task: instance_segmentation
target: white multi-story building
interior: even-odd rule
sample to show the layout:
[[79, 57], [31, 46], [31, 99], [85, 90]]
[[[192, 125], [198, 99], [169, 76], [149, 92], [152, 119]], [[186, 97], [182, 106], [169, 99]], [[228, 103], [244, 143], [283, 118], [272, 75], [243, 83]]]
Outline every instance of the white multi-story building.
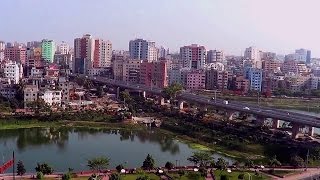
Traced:
[[22, 69], [23, 71], [21, 64], [20, 64], [15, 61], [9, 61], [5, 63], [4, 68], [4, 77], [9, 79], [10, 81], [10, 83], [17, 84], [19, 83], [19, 81], [22, 77]]
[[208, 70], [212, 69], [220, 71], [224, 71], [225, 67], [223, 66], [225, 65], [220, 62], [214, 62], [216, 63], [212, 63], [206, 64], [206, 69]]
[[244, 58], [250, 60], [252, 62], [253, 66], [253, 68], [256, 68], [261, 69], [262, 67], [262, 63], [260, 55], [260, 51], [257, 48], [253, 47], [249, 47], [248, 49], [247, 47], [244, 53]]
[[181, 47], [180, 50], [180, 60], [181, 58], [183, 68], [197, 69], [201, 69], [204, 68], [206, 57], [206, 50], [204, 46], [200, 46], [196, 44], [191, 44], [193, 45]]
[[155, 42], [141, 39], [134, 39], [136, 40], [131, 40], [129, 43], [129, 48], [130, 58], [138, 60], [147, 60], [148, 62], [157, 61], [158, 57], [158, 51], [156, 47]]
[[95, 42], [94, 56], [93, 65], [94, 68], [100, 68], [109, 67], [111, 66], [112, 52], [112, 45], [111, 41], [107, 40], [107, 41], [100, 39], [96, 39]]
[[224, 62], [225, 60], [225, 56], [223, 51], [219, 50], [209, 50], [207, 53], [207, 61], [206, 61], [207, 63], [220, 62]]
[[46, 90], [44, 91], [39, 93], [39, 98], [44, 100], [44, 102], [48, 104], [50, 106], [61, 106], [61, 90]]
[[0, 63], [3, 59], [4, 61], [4, 57], [5, 53], [4, 55], [5, 49], [5, 42], [1, 41], [0, 41]]
[[62, 41], [57, 47], [57, 53], [60, 54], [69, 54], [70, 47], [66, 42]]

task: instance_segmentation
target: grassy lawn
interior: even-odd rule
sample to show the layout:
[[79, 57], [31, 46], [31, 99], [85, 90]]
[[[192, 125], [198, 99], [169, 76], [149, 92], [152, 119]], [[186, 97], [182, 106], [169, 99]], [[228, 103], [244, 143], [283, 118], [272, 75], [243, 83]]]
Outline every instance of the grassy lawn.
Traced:
[[[135, 174], [131, 174], [129, 175], [124, 175], [122, 176], [122, 180], [136, 180], [140, 175]], [[160, 180], [160, 177], [154, 174], [147, 174], [151, 179], [152, 180]]]
[[[216, 180], [220, 180], [220, 175], [227, 175], [229, 178], [229, 180], [238, 180], [238, 176], [241, 174], [245, 174], [244, 178], [247, 179], [249, 179], [248, 172], [233, 171], [230, 173], [229, 173], [225, 171], [215, 170], [214, 173], [216, 177]], [[250, 176], [251, 174], [252, 180], [266, 180], [270, 179], [270, 178], [264, 175], [260, 174], [257, 177], [254, 172], [249, 172]]]

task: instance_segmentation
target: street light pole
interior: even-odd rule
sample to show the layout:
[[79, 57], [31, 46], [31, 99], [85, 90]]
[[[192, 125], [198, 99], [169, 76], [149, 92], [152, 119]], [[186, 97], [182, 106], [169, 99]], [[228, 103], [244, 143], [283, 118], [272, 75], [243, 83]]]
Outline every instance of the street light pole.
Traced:
[[216, 95], [217, 91], [215, 88], [215, 97], [214, 98], [216, 104], [216, 97], [217, 99]]

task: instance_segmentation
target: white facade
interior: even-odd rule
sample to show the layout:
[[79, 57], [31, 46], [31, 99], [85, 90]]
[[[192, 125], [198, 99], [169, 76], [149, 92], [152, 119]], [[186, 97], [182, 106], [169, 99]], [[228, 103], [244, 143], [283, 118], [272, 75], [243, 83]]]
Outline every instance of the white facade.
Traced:
[[4, 70], [4, 77], [10, 79], [10, 81], [14, 84], [18, 84], [20, 79], [22, 75], [21, 72], [22, 74], [22, 67], [17, 62], [9, 61], [5, 63]]
[[43, 99], [45, 103], [46, 103], [50, 106], [61, 106], [61, 91], [59, 90], [45, 90], [44, 92], [40, 93], [39, 98]]
[[148, 62], [157, 61], [158, 57], [158, 51], [156, 47], [155, 42], [145, 40], [141, 39], [134, 39], [136, 40], [131, 40], [129, 43], [129, 48], [130, 58], [140, 60], [147, 60]]
[[225, 60], [225, 56], [223, 51], [219, 50], [210, 50], [209, 52], [208, 50], [207, 57], [207, 63], [220, 62], [224, 62]]
[[69, 54], [70, 47], [66, 42], [62, 41], [57, 47], [57, 50], [58, 54]]
[[1, 41], [0, 42], [0, 63], [3, 59], [4, 61], [4, 56], [5, 46], [5, 42]]
[[247, 47], [244, 53], [244, 57], [245, 59], [249, 59], [253, 64], [253, 68], [257, 68], [260, 69], [262, 68], [262, 64], [260, 55], [260, 51], [257, 48], [253, 47], [249, 47], [248, 49]]
[[225, 65], [220, 62], [214, 62], [216, 63], [212, 63], [206, 64], [206, 68], [207, 70], [212, 69], [220, 71], [224, 71], [225, 67], [223, 66]]

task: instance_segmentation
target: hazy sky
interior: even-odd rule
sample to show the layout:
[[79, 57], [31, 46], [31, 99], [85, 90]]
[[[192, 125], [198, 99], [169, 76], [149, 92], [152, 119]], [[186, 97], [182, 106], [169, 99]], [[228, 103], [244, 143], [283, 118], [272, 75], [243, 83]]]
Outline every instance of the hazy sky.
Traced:
[[247, 46], [255, 46], [266, 51], [273, 51], [279, 53], [289, 53], [300, 47], [311, 49], [314, 56], [320, 56], [320, 0], [1, 0], [0, 9], [0, 40], [24, 42], [46, 38], [58, 41], [64, 40], [71, 43], [75, 37], [79, 37], [86, 33], [90, 33], [94, 36], [111, 40], [115, 49], [128, 49], [128, 41], [138, 37], [155, 41], [158, 46], [168, 47], [173, 51], [178, 51], [179, 47], [193, 43], [204, 45], [208, 49], [223, 49], [229, 54], [240, 54]]

